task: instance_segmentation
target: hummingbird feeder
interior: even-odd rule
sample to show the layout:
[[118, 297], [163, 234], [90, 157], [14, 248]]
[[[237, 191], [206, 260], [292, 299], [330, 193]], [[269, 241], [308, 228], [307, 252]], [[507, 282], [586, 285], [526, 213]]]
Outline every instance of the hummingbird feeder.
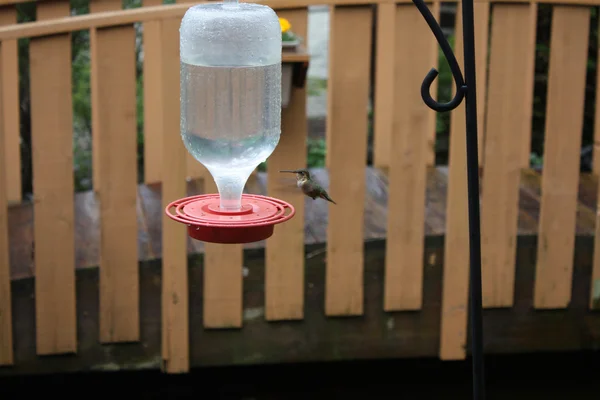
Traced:
[[254, 169], [271, 155], [279, 141], [281, 130], [281, 84], [282, 36], [278, 17], [272, 9], [263, 5], [228, 0], [224, 2], [195, 5], [186, 11], [180, 26], [180, 83], [181, 87], [180, 106], [180, 133], [187, 151], [208, 169], [216, 184], [219, 193], [193, 196], [173, 201], [164, 210], [171, 219], [187, 225], [188, 235], [194, 239], [207, 242], [231, 244], [255, 242], [269, 238], [274, 233], [274, 225], [290, 220], [295, 214], [295, 208], [287, 202], [266, 196], [243, 194], [245, 184]]

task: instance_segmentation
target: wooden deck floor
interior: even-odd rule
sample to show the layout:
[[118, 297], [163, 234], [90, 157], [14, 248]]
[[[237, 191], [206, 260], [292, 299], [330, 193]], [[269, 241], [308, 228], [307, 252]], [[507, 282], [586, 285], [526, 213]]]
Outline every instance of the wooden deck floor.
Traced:
[[[160, 184], [139, 185], [137, 211], [139, 231], [138, 240], [140, 260], [145, 261], [162, 257], [161, 228], [162, 213]], [[75, 194], [75, 205], [76, 236], [75, 243], [77, 268], [93, 267], [99, 264], [99, 211], [97, 197], [92, 191]], [[33, 276], [33, 208], [31, 204], [23, 204], [9, 208], [9, 230], [12, 279], [21, 279]], [[386, 172], [373, 168], [366, 168], [367, 194], [365, 200], [365, 240], [385, 238], [386, 229], [388, 192]], [[447, 167], [429, 168], [427, 181], [425, 231], [427, 235], [444, 235], [445, 229], [447, 178]], [[537, 232], [541, 190], [541, 174], [528, 170], [522, 173], [519, 210], [518, 230], [520, 235], [533, 235]], [[596, 204], [596, 180], [591, 174], [582, 174], [579, 187], [579, 200], [576, 231], [578, 235], [594, 235]], [[328, 213], [328, 202], [305, 199], [305, 240], [307, 244], [325, 243]], [[247, 193], [266, 194], [266, 173], [261, 173], [250, 179], [246, 187]], [[328, 188], [328, 177], [326, 169], [313, 169], [312, 173], [319, 182]], [[202, 181], [190, 181], [188, 185], [188, 195], [201, 194]], [[188, 253], [199, 253], [203, 251], [203, 243], [188, 239]], [[245, 245], [249, 248], [264, 246], [264, 241]], [[332, 197], [338, 202], [348, 200], [337, 197], [331, 192]], [[289, 190], [297, 190], [291, 181]]]

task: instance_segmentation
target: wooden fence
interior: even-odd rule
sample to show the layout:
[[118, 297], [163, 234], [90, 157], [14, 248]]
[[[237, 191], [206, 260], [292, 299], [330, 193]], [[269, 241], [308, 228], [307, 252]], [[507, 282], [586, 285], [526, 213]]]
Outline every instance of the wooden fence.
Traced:
[[[12, 320], [20, 316], [11, 314], [10, 273], [7, 204], [21, 202], [20, 141], [17, 40], [29, 38], [34, 205], [36, 343], [38, 355], [74, 353], [78, 350], [76, 318], [72, 132], [71, 31], [91, 30], [91, 81], [94, 169], [94, 189], [100, 201], [100, 342], [107, 343], [138, 341], [140, 313], [136, 207], [136, 150], [135, 39], [134, 22], [143, 24], [145, 178], [148, 183], [162, 181], [162, 204], [186, 195], [186, 177], [206, 176], [202, 166], [190, 160], [179, 137], [179, 77], [178, 30], [182, 15], [191, 4], [162, 5], [159, 0], [145, 0], [141, 9], [121, 10], [121, 1], [90, 1], [90, 15], [70, 17], [69, 1], [37, 1], [37, 22], [16, 24], [16, 0], [0, 0], [0, 185], [0, 364], [13, 364]], [[292, 22], [295, 32], [307, 38], [307, 6], [327, 4], [331, 9], [329, 60], [327, 142], [330, 191], [339, 204], [329, 208], [324, 311], [328, 317], [363, 315], [365, 159], [367, 148], [367, 115], [372, 52], [375, 56], [374, 153], [376, 166], [389, 172], [389, 199], [383, 309], [388, 312], [415, 311], [422, 307], [426, 170], [434, 163], [435, 113], [424, 105], [419, 95], [421, 82], [427, 71], [438, 64], [438, 44], [411, 1], [327, 0], [263, 0]], [[485, 308], [513, 306], [520, 171], [529, 167], [537, 2], [479, 2], [475, 3], [480, 145], [480, 158], [483, 166], [482, 195], [483, 292]], [[544, 165], [535, 290], [535, 308], [564, 308], [570, 304], [580, 150], [591, 7], [599, 5], [600, 0], [554, 1], [548, 81]], [[467, 333], [468, 241], [465, 160], [465, 125], [463, 105], [452, 113], [439, 356], [444, 359], [464, 359]], [[304, 198], [281, 187], [274, 173], [268, 176], [268, 194], [298, 205], [296, 218], [280, 226], [266, 244], [265, 317], [269, 321], [302, 319], [304, 310]], [[189, 369], [188, 281], [185, 227], [162, 217], [162, 355], [167, 372], [183, 372]], [[242, 245], [205, 244], [204, 328], [238, 328], [242, 327]], [[305, 165], [306, 113], [304, 101], [292, 101], [282, 116], [282, 140], [267, 164], [270, 171]], [[595, 252], [593, 281], [600, 281], [600, 252]], [[462, 65], [461, 35], [456, 35], [456, 53]], [[306, 89], [294, 89], [291, 99], [306, 97]], [[440, 1], [430, 3], [435, 16], [439, 14]], [[371, 31], [377, 13], [376, 46]], [[205, 180], [209, 191], [217, 190], [211, 179]], [[600, 138], [600, 121], [596, 121], [596, 137]], [[455, 27], [461, 32], [460, 16]]]

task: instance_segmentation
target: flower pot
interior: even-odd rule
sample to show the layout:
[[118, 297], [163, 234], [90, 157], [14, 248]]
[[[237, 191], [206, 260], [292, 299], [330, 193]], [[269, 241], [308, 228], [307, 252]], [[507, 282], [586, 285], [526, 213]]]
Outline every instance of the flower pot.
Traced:
[[282, 50], [285, 51], [296, 51], [296, 50], [300, 44], [300, 40], [296, 39], [297, 40], [289, 41], [282, 41]]

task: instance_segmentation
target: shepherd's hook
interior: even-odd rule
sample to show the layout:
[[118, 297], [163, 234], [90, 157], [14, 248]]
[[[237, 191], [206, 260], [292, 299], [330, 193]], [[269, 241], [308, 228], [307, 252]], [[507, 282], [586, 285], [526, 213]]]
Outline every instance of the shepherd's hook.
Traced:
[[479, 176], [477, 122], [476, 82], [475, 61], [473, 0], [462, 0], [462, 10], [465, 78], [464, 79], [455, 56], [439, 25], [423, 0], [412, 0], [424, 18], [436, 38], [451, 69], [456, 87], [456, 92], [453, 99], [447, 103], [440, 103], [433, 99], [430, 93], [430, 88], [439, 73], [436, 69], [431, 69], [423, 81], [421, 88], [421, 96], [428, 107], [438, 112], [450, 111], [459, 106], [464, 98], [466, 102], [465, 112], [466, 124], [467, 170], [468, 198], [470, 267], [469, 291], [470, 297], [471, 341], [471, 351], [473, 367], [473, 400], [485, 400], [483, 346], [483, 333], [481, 269], [481, 254], [479, 192]]

